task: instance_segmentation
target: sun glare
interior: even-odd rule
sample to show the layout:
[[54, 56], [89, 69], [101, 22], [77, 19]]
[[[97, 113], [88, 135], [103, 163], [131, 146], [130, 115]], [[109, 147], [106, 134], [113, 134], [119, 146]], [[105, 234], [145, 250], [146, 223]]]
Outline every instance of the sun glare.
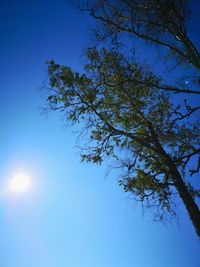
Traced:
[[8, 190], [11, 192], [16, 193], [20, 193], [25, 192], [29, 190], [31, 186], [31, 179], [29, 175], [21, 173], [17, 173], [19, 174], [15, 174], [8, 182]]

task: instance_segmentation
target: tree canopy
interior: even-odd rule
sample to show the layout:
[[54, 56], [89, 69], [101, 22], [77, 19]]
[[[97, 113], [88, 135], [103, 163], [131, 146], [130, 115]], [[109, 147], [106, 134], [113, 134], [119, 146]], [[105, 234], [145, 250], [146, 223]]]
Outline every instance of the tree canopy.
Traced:
[[198, 50], [194, 44], [190, 39], [188, 35], [187, 24], [192, 15], [191, 0], [140, 0], [142, 1], [134, 0], [98, 0], [92, 1], [89, 0], [85, 1], [81, 1], [80, 8], [90, 12], [90, 15], [101, 23], [101, 30], [96, 34], [101, 40], [113, 36], [119, 36], [119, 34], [124, 33], [142, 40], [146, 41], [147, 45], [149, 43], [156, 45], [156, 49], [163, 48], [165, 49], [165, 53], [170, 51], [174, 58], [175, 59], [188, 64], [199, 71], [200, 71], [200, 55]]
[[[48, 91], [47, 101], [51, 110], [59, 110], [64, 113], [66, 120], [75, 123], [81, 123], [82, 131], [87, 135], [90, 142], [83, 148], [80, 160], [100, 164], [107, 158], [113, 158], [121, 172], [119, 183], [126, 192], [130, 192], [135, 198], [143, 203], [145, 207], [155, 208], [155, 215], [163, 221], [169, 214], [176, 215], [176, 194], [181, 198], [187, 210], [198, 236], [200, 237], [200, 211], [194, 199], [200, 197], [200, 191], [191, 183], [191, 176], [198, 172], [200, 167], [200, 135], [199, 120], [196, 116], [200, 110], [200, 106], [191, 105], [188, 100], [174, 101], [173, 94], [199, 95], [197, 73], [191, 88], [184, 87], [180, 88], [177, 84], [171, 86], [154, 72], [152, 67], [142, 62], [136, 62], [133, 57], [119, 49], [92, 47], [86, 51], [87, 62], [82, 73], [75, 72], [69, 67], [60, 65], [52, 61], [48, 61], [48, 69], [50, 89]], [[171, 51], [175, 57], [171, 55], [171, 60], [182, 62], [199, 73], [200, 67], [200, 58], [197, 50], [186, 34], [185, 22], [188, 14], [187, 7], [187, 1], [163, 1], [159, 0], [133, 1], [128, 0], [107, 1], [88, 1], [84, 3], [84, 9], [89, 10], [91, 15], [102, 23], [101, 37], [117, 35], [124, 32], [154, 43], [155, 45]]]

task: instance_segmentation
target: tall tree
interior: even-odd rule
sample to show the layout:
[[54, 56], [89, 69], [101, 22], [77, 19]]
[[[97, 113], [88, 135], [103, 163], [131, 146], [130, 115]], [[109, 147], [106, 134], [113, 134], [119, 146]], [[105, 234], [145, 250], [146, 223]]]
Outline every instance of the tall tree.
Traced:
[[[169, 214], [176, 215], [176, 195], [178, 194], [186, 208], [198, 236], [200, 237], [200, 211], [195, 201], [200, 195], [200, 191], [192, 185], [191, 176], [198, 172], [200, 167], [200, 131], [198, 118], [192, 118], [200, 111], [200, 106], [189, 105], [186, 99], [181, 104], [171, 98], [173, 93], [182, 93], [190, 95], [199, 95], [198, 88], [179, 88], [176, 83], [172, 86], [156, 75], [150, 67], [134, 61], [130, 56], [115, 49], [99, 49], [95, 48], [88, 48], [87, 55], [88, 61], [82, 74], [73, 71], [68, 67], [57, 64], [53, 61], [49, 62], [48, 68], [50, 87], [47, 99], [50, 109], [63, 111], [67, 120], [76, 123], [82, 122], [83, 132], [88, 135], [90, 143], [85, 146], [81, 154], [81, 160], [100, 164], [107, 157], [113, 158], [121, 170], [121, 174], [119, 183], [126, 191], [131, 193], [148, 208], [154, 207], [158, 218], [164, 220]], [[113, 34], [119, 35], [122, 31], [130, 33], [169, 50], [173, 51], [172, 61], [180, 60], [199, 73], [199, 53], [187, 36], [184, 24], [186, 13], [186, 1], [164, 1], [159, 0], [145, 1], [102, 1], [87, 2], [86, 6], [90, 11], [92, 16], [103, 22], [103, 33], [108, 33], [107, 37]], [[195, 77], [193, 86], [197, 86], [198, 73]]]

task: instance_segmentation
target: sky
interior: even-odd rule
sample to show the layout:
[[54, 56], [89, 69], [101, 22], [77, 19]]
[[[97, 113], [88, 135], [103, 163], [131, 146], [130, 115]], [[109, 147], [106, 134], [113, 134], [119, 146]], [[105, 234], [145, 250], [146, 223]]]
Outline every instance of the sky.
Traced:
[[[88, 16], [76, 10], [70, 1], [58, 0], [0, 0], [0, 32], [1, 36], [0, 51], [0, 74], [1, 78], [0, 91], [1, 102], [0, 109], [0, 141], [1, 145], [0, 160], [0, 267], [148, 267], [200, 267], [199, 241], [183, 206], [179, 206], [180, 226], [173, 224], [164, 225], [152, 220], [151, 214], [142, 212], [141, 206], [133, 202], [128, 194], [124, 193], [118, 185], [116, 176], [112, 173], [106, 178], [106, 166], [100, 167], [80, 163], [79, 151], [77, 147], [76, 128], [65, 127], [64, 121], [58, 113], [41, 114], [41, 109], [45, 104], [45, 98], [41, 91], [42, 83], [47, 80], [47, 70], [46, 61], [52, 59], [62, 64], [67, 64], [77, 71], [82, 68], [84, 48], [88, 45], [90, 28], [92, 22]], [[7, 181], [18, 172], [24, 172], [31, 177], [32, 185], [30, 190], [21, 194], [12, 194], [4, 191]]]

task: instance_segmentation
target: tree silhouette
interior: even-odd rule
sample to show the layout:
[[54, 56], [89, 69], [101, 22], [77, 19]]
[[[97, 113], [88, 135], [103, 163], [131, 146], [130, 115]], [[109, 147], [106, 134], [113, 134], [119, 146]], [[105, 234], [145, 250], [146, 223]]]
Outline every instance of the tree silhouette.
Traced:
[[[48, 70], [50, 87], [48, 94], [47, 101], [51, 110], [59, 110], [65, 114], [66, 120], [75, 123], [81, 123], [84, 134], [88, 135], [89, 142], [83, 149], [81, 155], [82, 161], [91, 162], [99, 164], [107, 157], [114, 159], [122, 173], [119, 182], [126, 192], [130, 192], [148, 208], [155, 208], [155, 213], [160, 220], [164, 220], [169, 214], [176, 215], [176, 195], [178, 194], [185, 206], [198, 236], [200, 237], [200, 211], [195, 201], [200, 195], [200, 191], [191, 184], [191, 176], [199, 171], [200, 161], [200, 138], [199, 119], [192, 119], [199, 111], [200, 107], [189, 104], [187, 100], [176, 101], [171, 97], [175, 94], [199, 95], [198, 86], [198, 73], [200, 69], [200, 58], [197, 50], [186, 34], [185, 21], [187, 16], [186, 1], [163, 1], [165, 0], [139, 1], [121, 0], [117, 1], [87, 1], [82, 9], [89, 10], [91, 15], [102, 23], [100, 39], [114, 35], [118, 35], [124, 32], [135, 36], [162, 48], [167, 48], [172, 52], [170, 59], [187, 65], [197, 72], [191, 88], [185, 87], [179, 88], [177, 84], [171, 85], [153, 72], [149, 65], [137, 62], [118, 49], [89, 48], [86, 53], [87, 61], [82, 74], [73, 71], [68, 67], [57, 64], [53, 61], [48, 62]], [[192, 167], [196, 159], [196, 168]]]

